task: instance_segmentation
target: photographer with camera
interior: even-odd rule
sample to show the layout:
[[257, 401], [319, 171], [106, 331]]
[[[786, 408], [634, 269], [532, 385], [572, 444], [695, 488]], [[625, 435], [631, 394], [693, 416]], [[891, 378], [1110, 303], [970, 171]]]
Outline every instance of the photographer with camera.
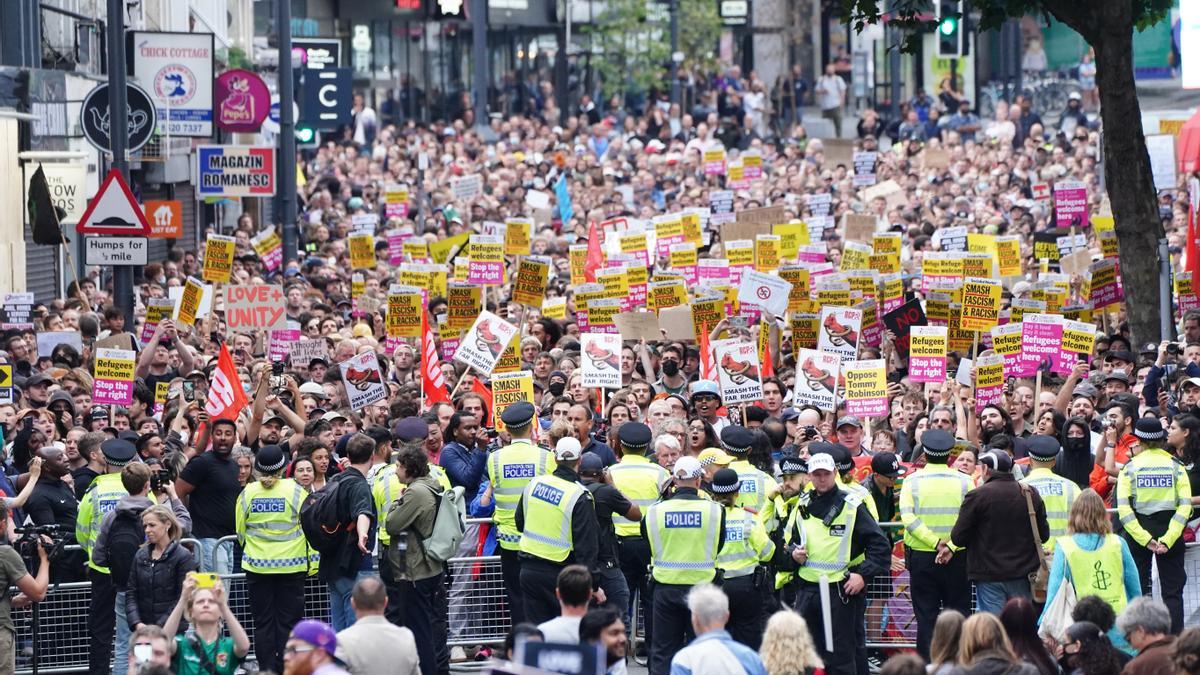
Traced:
[[[11, 615], [12, 607], [21, 608], [44, 599], [49, 585], [50, 556], [46, 548], [52, 543], [49, 537], [34, 532], [26, 534], [12, 544], [8, 543], [7, 534], [0, 541], [0, 581], [5, 589], [15, 585], [21, 593], [12, 598], [6, 593], [0, 594], [0, 673], [13, 673], [15, 668], [15, 642], [16, 630]], [[31, 559], [36, 555], [37, 563], [36, 576], [29, 574], [23, 555]], [[8, 507], [0, 500], [0, 519], [7, 521], [9, 517]]]
[[[1158, 345], [1158, 356], [1146, 375], [1142, 393], [1146, 404], [1151, 406], [1158, 405], [1170, 416], [1194, 410], [1200, 393], [1200, 365], [1194, 361], [1200, 352], [1200, 344], [1164, 341]], [[1177, 394], [1163, 390], [1164, 381], [1175, 381], [1179, 382]], [[1180, 370], [1184, 371], [1182, 377], [1175, 374]]]

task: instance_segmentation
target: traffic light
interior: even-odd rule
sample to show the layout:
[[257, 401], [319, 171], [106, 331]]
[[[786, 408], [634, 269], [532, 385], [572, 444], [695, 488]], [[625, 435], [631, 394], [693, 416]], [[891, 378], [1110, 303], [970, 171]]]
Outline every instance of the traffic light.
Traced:
[[302, 126], [298, 124], [295, 128], [295, 134], [298, 147], [311, 148], [317, 147], [317, 133], [313, 128], [306, 126]]
[[937, 44], [937, 56], [943, 58], [961, 58], [965, 52], [964, 46], [965, 32], [963, 25], [964, 18], [962, 0], [938, 0], [938, 23], [936, 32]]

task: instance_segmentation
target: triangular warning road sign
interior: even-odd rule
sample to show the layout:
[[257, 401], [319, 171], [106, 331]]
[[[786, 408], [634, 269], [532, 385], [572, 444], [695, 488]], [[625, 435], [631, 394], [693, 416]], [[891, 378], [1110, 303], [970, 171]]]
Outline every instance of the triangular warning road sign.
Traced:
[[126, 182], [119, 171], [112, 169], [104, 179], [97, 194], [89, 203], [86, 211], [80, 219], [75, 229], [79, 234], [107, 235], [149, 236], [150, 226], [144, 215], [142, 207], [137, 203]]

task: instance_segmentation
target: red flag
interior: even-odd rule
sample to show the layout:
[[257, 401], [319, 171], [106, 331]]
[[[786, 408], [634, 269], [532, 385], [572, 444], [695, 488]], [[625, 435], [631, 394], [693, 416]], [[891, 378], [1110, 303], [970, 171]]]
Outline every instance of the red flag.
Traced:
[[217, 366], [213, 373], [205, 404], [205, 408], [211, 419], [236, 419], [240, 411], [250, 405], [246, 395], [226, 343], [222, 343]]
[[701, 360], [701, 379], [716, 381], [717, 376], [716, 369], [709, 343], [708, 337], [707, 324], [702, 327], [701, 333], [698, 337]]
[[435, 404], [441, 402], [451, 403], [440, 366], [440, 361], [434, 337], [428, 322], [428, 316], [426, 312], [422, 312], [422, 363], [421, 367], [422, 387], [425, 406], [430, 409]]
[[493, 395], [491, 389], [486, 385], [482, 381], [479, 377], [474, 377], [472, 387], [473, 392], [483, 397], [487, 411], [487, 418], [484, 426], [493, 427]]
[[764, 344], [760, 371], [761, 377], [765, 380], [766, 378], [775, 376], [775, 372], [769, 338]]
[[599, 229], [595, 222], [589, 223], [588, 244], [586, 259], [586, 263], [584, 272], [586, 281], [591, 282], [595, 282], [595, 271], [604, 266], [604, 255], [601, 246]]
[[1196, 202], [1197, 195], [1189, 194], [1187, 239], [1185, 248], [1186, 254], [1186, 269], [1192, 273], [1193, 290], [1200, 279], [1200, 244], [1197, 240], [1200, 236], [1200, 223], [1197, 223]]

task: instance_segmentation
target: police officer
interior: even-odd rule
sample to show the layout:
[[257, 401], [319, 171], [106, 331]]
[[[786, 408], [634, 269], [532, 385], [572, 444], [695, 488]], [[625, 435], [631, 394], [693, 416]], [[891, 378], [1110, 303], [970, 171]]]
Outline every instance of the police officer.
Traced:
[[599, 549], [599, 528], [591, 492], [581, 484], [578, 471], [583, 452], [579, 441], [572, 437], [564, 437], [558, 441], [555, 451], [557, 466], [552, 474], [537, 477], [529, 482], [520, 498], [514, 515], [516, 528], [521, 534], [519, 544], [521, 568], [520, 578], [526, 621], [541, 623], [557, 617], [560, 609], [556, 593], [558, 575], [564, 567], [574, 564], [582, 565], [592, 573], [594, 588], [598, 587], [599, 571], [597, 564]]
[[[670, 481], [670, 475], [665, 468], [647, 459], [645, 455], [650, 446], [652, 435], [649, 427], [641, 423], [631, 421], [621, 425], [618, 432], [621, 452], [619, 463], [608, 468], [611, 484], [640, 509], [641, 514], [645, 514], [651, 505], [657, 502], [663, 488]], [[631, 595], [636, 591], [647, 608], [651, 606], [646, 581], [651, 558], [649, 546], [642, 534], [640, 523], [614, 515], [614, 526], [618, 541], [621, 569]], [[650, 622], [646, 622], [646, 643], [650, 642], [652, 631]], [[630, 607], [636, 606], [636, 602], [630, 601]]]
[[1118, 477], [1116, 499], [1118, 516], [1140, 577], [1143, 594], [1150, 595], [1152, 559], [1157, 567], [1163, 601], [1170, 613], [1173, 633], [1179, 633], [1183, 626], [1183, 602], [1182, 593], [1187, 577], [1184, 567], [1184, 544], [1181, 534], [1192, 513], [1190, 480], [1182, 463], [1163, 448], [1166, 432], [1155, 418], [1141, 418], [1134, 424], [1134, 435], [1138, 441], [1132, 446], [1134, 456], [1121, 470]]
[[[117, 502], [128, 494], [121, 481], [121, 470], [136, 457], [136, 447], [127, 440], [109, 439], [101, 443], [101, 450], [106, 466], [106, 473], [95, 478], [85, 492], [79, 508], [76, 526], [76, 539], [88, 555], [88, 575], [92, 585], [88, 616], [88, 626], [90, 635], [89, 658], [89, 673], [110, 673], [116, 617], [115, 612], [116, 590], [111, 578], [109, 569], [98, 565], [92, 560], [92, 553], [105, 515], [115, 509]], [[148, 496], [153, 502], [154, 496], [151, 492]]]
[[520, 535], [515, 523], [515, 511], [527, 484], [535, 478], [552, 472], [555, 468], [554, 458], [550, 452], [535, 445], [531, 440], [536, 412], [533, 406], [526, 402], [518, 402], [505, 409], [500, 416], [512, 438], [512, 442], [489, 456], [487, 466], [488, 477], [493, 489], [495, 504], [494, 521], [501, 560], [503, 580], [513, 625], [526, 621], [524, 605], [521, 592], [520, 565], [518, 558]]
[[766, 578], [765, 569], [761, 565], [771, 561], [776, 548], [761, 521], [751, 512], [735, 505], [739, 492], [741, 482], [734, 470], [725, 468], [716, 472], [710, 485], [714, 500], [723, 505], [725, 512], [725, 534], [717, 559], [717, 566], [722, 574], [722, 589], [730, 599], [730, 614], [726, 628], [734, 639], [757, 651], [761, 641], [763, 618], [762, 588]]
[[912, 586], [912, 605], [917, 624], [917, 648], [922, 657], [927, 658], [934, 625], [938, 614], [944, 609], [954, 609], [966, 615], [971, 613], [971, 587], [967, 574], [965, 556], [953, 556], [945, 565], [935, 562], [939, 552], [946, 550], [962, 501], [972, 486], [970, 478], [946, 465], [956, 439], [950, 434], [936, 428], [923, 433], [921, 442], [926, 460], [926, 466], [907, 477], [901, 489], [900, 504], [901, 520], [905, 529], [904, 537], [906, 564]]
[[693, 585], [712, 582], [717, 576], [716, 557], [725, 536], [724, 510], [720, 505], [703, 498], [698, 493], [703, 471], [695, 457], [685, 456], [678, 459], [673, 469], [675, 492], [671, 497], [651, 506], [641, 525], [644, 537], [649, 541], [652, 560], [651, 582], [654, 586], [652, 612], [655, 635], [650, 647], [649, 675], [668, 675], [671, 659], [693, 636], [686, 596]]
[[299, 510], [305, 495], [304, 489], [292, 479], [280, 477], [287, 462], [280, 445], [268, 445], [260, 448], [254, 460], [255, 482], [249, 482], [238, 498], [235, 520], [235, 530], [243, 551], [242, 567], [245, 572], [248, 599], [255, 626], [255, 651], [261, 670], [279, 671], [283, 663], [283, 650], [292, 627], [303, 617], [305, 580], [312, 567], [308, 547], [299, 523]]
[[[794, 529], [788, 526], [792, 521], [792, 514], [798, 505], [801, 494], [808, 486], [808, 468], [806, 459], [798, 457], [785, 457], [780, 460], [781, 481], [779, 485], [779, 494], [775, 496], [775, 513], [780, 523], [771, 536], [778, 550], [790, 550]], [[795, 574], [794, 570], [780, 568], [775, 573], [775, 589], [781, 602], [790, 607], [794, 605], [794, 586]]]
[[767, 498], [778, 490], [778, 485], [774, 478], [750, 464], [747, 458], [754, 442], [754, 435], [750, 430], [738, 425], [730, 425], [721, 431], [721, 440], [726, 449], [734, 458], [727, 467], [736, 472], [741, 482], [741, 490], [736, 505], [748, 509], [758, 517], [773, 530], [774, 522], [773, 503]]
[[[377, 469], [372, 479], [371, 489], [378, 522], [385, 522], [392, 505], [399, 499], [406, 487], [398, 478], [393, 458], [389, 455], [387, 464]], [[380, 577], [386, 587], [389, 600], [385, 612], [387, 619], [396, 625], [403, 626], [403, 596], [398, 581], [394, 578], [393, 567], [387, 559], [387, 553], [391, 537], [384, 526], [377, 529], [379, 561], [378, 566]], [[417, 417], [409, 417], [399, 421], [392, 430], [393, 439], [397, 443], [396, 450], [410, 447], [420, 449], [428, 434], [428, 424]], [[452, 488], [449, 479], [442, 468], [429, 463], [430, 476], [435, 477], [444, 490]]]
[[1047, 519], [1050, 529], [1050, 537], [1043, 545], [1047, 551], [1053, 552], [1056, 538], [1067, 535], [1070, 508], [1081, 491], [1076, 483], [1052, 472], [1062, 445], [1052, 436], [1034, 435], [1027, 440], [1027, 453], [1030, 460], [1030, 471], [1020, 482], [1033, 488], [1038, 492], [1045, 506]]
[[[826, 672], [832, 675], [856, 675], [858, 652], [854, 610], [850, 603], [852, 596], [865, 594], [867, 579], [888, 571], [890, 564], [890, 545], [860, 497], [839, 488], [836, 479], [836, 465], [830, 453], [813, 454], [808, 461], [809, 475], [813, 489], [802, 496], [788, 526], [794, 529], [789, 558], [797, 574], [795, 609], [805, 618], [823, 659]], [[822, 587], [828, 583], [828, 609], [824, 605]], [[853, 569], [850, 562], [861, 554], [863, 562]], [[824, 615], [828, 611], [831, 633], [826, 633]]]

